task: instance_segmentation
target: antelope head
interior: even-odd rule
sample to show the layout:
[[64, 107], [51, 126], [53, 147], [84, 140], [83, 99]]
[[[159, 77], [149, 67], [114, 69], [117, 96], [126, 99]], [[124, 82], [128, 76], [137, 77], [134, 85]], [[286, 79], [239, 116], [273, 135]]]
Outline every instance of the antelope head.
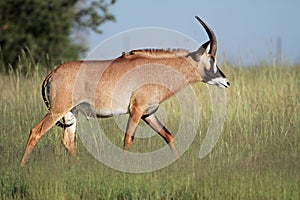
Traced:
[[209, 26], [197, 16], [195, 17], [204, 28], [206, 31], [209, 37], [209, 41], [208, 41], [201, 46], [200, 47], [197, 51], [191, 53], [190, 55], [193, 59], [195, 61], [198, 63], [198, 67], [201, 71], [200, 73], [202, 77], [202, 81], [208, 84], [212, 85], [216, 85], [221, 88], [225, 88], [229, 87], [230, 84], [227, 80], [223, 72], [221, 71], [217, 65], [216, 59], [217, 43], [216, 35], [215, 34]]

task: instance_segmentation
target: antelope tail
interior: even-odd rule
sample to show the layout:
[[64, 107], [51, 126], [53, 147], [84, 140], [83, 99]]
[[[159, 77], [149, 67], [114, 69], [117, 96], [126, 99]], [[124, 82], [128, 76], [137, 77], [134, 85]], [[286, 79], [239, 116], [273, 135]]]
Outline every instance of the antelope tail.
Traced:
[[48, 110], [50, 110], [51, 105], [50, 102], [49, 96], [50, 90], [50, 82], [49, 82], [52, 76], [53, 72], [51, 72], [45, 79], [43, 82], [42, 87], [42, 95], [44, 102], [46, 105]]

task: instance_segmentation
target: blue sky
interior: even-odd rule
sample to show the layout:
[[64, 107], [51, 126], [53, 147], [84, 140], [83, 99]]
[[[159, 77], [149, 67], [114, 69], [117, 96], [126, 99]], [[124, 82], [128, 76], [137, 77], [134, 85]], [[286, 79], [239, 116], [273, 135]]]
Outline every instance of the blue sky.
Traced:
[[103, 34], [99, 35], [91, 33], [87, 35], [86, 40], [89, 48], [92, 49], [98, 44], [111, 36], [130, 29], [146, 27], [159, 27], [171, 29], [181, 32], [186, 35], [201, 43], [207, 41], [207, 37], [204, 31], [196, 21], [193, 16], [197, 15], [204, 19], [214, 30], [218, 39], [218, 56], [222, 59], [226, 58], [233, 62], [240, 64], [256, 63], [263, 61], [272, 62], [273, 58], [276, 54], [276, 45], [278, 38], [281, 38], [282, 46], [283, 61], [288, 61], [291, 63], [300, 62], [300, 0], [250, 0], [252, 1], [224, 0], [205, 1], [199, 0], [160, 0], [162, 1], [154, 0], [150, 1], [142, 0], [118, 0], [115, 5], [111, 8], [111, 13], [115, 15], [117, 21], [112, 23], [108, 22], [101, 26]]

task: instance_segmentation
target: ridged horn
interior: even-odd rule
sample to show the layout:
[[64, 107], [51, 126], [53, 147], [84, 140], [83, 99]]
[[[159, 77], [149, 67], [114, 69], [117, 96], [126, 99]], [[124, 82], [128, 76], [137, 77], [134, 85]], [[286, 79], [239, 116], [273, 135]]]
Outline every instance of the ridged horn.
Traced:
[[202, 20], [197, 16], [195, 16], [195, 17], [204, 28], [206, 31], [209, 37], [211, 43], [211, 47], [209, 53], [210, 54], [215, 57], [216, 56], [217, 46], [217, 41], [216, 36], [212, 29]]

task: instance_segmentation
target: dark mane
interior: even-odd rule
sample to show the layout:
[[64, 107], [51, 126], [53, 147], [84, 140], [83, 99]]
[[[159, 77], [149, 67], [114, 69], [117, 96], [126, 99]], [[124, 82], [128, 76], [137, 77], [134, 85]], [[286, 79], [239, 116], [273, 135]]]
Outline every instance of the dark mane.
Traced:
[[124, 52], [122, 53], [122, 57], [128, 58], [137, 57], [143, 57], [160, 58], [173, 58], [182, 56], [186, 56], [190, 53], [189, 52], [188, 50], [180, 49], [166, 49], [168, 50], [160, 49], [140, 49], [136, 50], [133, 50], [129, 52]]

